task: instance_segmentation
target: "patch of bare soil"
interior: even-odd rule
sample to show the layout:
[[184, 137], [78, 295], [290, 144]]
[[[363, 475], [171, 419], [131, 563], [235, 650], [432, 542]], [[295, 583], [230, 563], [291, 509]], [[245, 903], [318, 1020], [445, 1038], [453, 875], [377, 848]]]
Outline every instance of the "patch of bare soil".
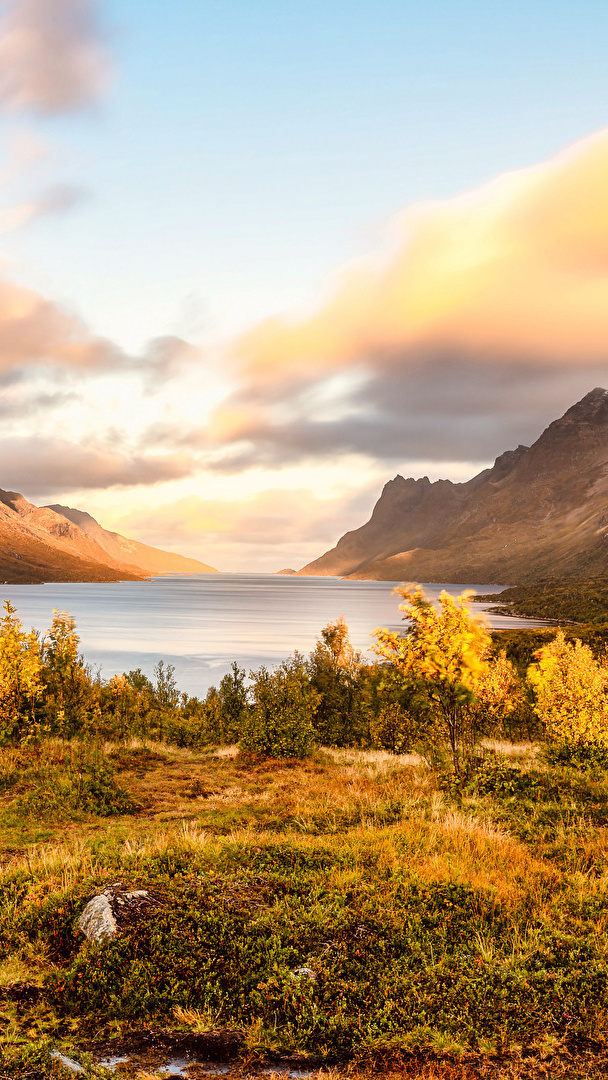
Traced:
[[149, 1057], [152, 1052], [160, 1052], [165, 1059], [167, 1055], [178, 1056], [194, 1061], [226, 1063], [237, 1060], [241, 1054], [244, 1043], [244, 1036], [241, 1031], [232, 1029], [222, 1029], [201, 1034], [182, 1032], [174, 1032], [151, 1029], [146, 1031], [129, 1033], [119, 1037], [85, 1044], [80, 1048], [99, 1060], [111, 1057]]
[[367, 1063], [327, 1061], [323, 1062], [295, 1053], [290, 1055], [268, 1054], [259, 1058], [246, 1050], [244, 1033], [237, 1029], [225, 1029], [198, 1034], [153, 1029], [86, 1044], [80, 1048], [100, 1061], [110, 1058], [128, 1058], [130, 1068], [159, 1068], [172, 1058], [185, 1062], [187, 1070], [184, 1074], [192, 1080], [207, 1075], [206, 1066], [227, 1065], [231, 1068], [223, 1075], [243, 1080], [273, 1073], [284, 1076], [293, 1070], [309, 1076], [337, 1080], [466, 1080], [604, 1080], [608, 1075], [608, 1053], [603, 1045], [589, 1040], [569, 1040], [545, 1056], [536, 1051], [487, 1055], [471, 1053], [456, 1057], [429, 1053], [416, 1053], [379, 1059]]

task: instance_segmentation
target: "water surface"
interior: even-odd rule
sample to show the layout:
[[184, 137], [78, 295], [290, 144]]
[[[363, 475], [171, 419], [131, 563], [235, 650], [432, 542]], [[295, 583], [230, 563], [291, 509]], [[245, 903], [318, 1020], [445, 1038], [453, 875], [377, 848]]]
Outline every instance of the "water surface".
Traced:
[[[398, 597], [393, 594], [396, 582], [352, 581], [329, 578], [242, 574], [163, 575], [144, 582], [95, 583], [49, 583], [41, 585], [3, 585], [0, 598], [13, 602], [25, 627], [45, 631], [51, 623], [53, 609], [68, 610], [75, 618], [85, 660], [105, 677], [139, 667], [149, 676], [160, 659], [174, 665], [179, 688], [201, 697], [212, 684], [216, 685], [235, 659], [245, 670], [278, 663], [296, 649], [307, 655], [313, 648], [323, 626], [344, 614], [353, 644], [367, 654], [375, 627], [401, 628]], [[486, 617], [493, 628], [543, 625], [532, 621], [490, 614]], [[437, 597], [443, 588], [456, 595], [469, 585], [424, 585], [428, 597]], [[482, 593], [501, 592], [501, 586], [477, 586]], [[474, 604], [473, 610], [482, 611], [485, 605]]]

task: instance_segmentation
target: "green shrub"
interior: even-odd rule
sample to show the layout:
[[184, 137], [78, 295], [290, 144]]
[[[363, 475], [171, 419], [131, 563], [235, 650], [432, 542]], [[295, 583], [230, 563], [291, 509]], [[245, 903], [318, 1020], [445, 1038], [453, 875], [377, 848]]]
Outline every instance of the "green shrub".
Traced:
[[[315, 1053], [349, 1054], [380, 1045], [408, 1046], [417, 1033], [439, 1031], [474, 1047], [480, 1038], [524, 1042], [551, 1032], [563, 1033], [605, 1008], [606, 967], [600, 947], [559, 930], [539, 927], [532, 948], [514, 953], [513, 913], [502, 910], [492, 893], [455, 883], [427, 883], [388, 878], [372, 890], [363, 885], [344, 891], [305, 873], [297, 879], [263, 875], [259, 869], [255, 875], [166, 881], [161, 890], [166, 907], [102, 947], [84, 945], [63, 968], [48, 975], [47, 992], [59, 1014], [77, 1016], [80, 1022], [95, 1026], [100, 1019], [159, 1020], [170, 1016], [178, 1006], [214, 1013], [219, 1023], [237, 1026], [257, 1022], [280, 1031], [287, 1045]], [[299, 980], [293, 973], [305, 965], [314, 972], [314, 980]]]
[[36, 785], [17, 799], [17, 809], [29, 816], [44, 816], [50, 813], [62, 816], [78, 813], [92, 814], [104, 817], [132, 814], [138, 808], [129, 793], [116, 782], [113, 769], [107, 762], [81, 762], [75, 761], [66, 771], [56, 767], [41, 772], [36, 779]]
[[302, 658], [296, 655], [293, 659], [286, 661], [271, 673], [264, 667], [251, 673], [253, 706], [245, 717], [239, 745], [242, 752], [276, 758], [303, 758], [311, 754], [314, 744], [314, 718], [319, 696], [310, 683]]
[[482, 795], [496, 795], [502, 797], [521, 795], [528, 796], [533, 795], [538, 791], [539, 783], [537, 774], [523, 771], [510, 765], [504, 758], [497, 757], [484, 760], [469, 782], [468, 789]]
[[599, 769], [608, 770], [608, 748], [605, 744], [592, 742], [586, 743], [561, 743], [545, 747], [544, 752], [545, 759], [548, 763], [559, 766], [570, 766], [584, 770]]

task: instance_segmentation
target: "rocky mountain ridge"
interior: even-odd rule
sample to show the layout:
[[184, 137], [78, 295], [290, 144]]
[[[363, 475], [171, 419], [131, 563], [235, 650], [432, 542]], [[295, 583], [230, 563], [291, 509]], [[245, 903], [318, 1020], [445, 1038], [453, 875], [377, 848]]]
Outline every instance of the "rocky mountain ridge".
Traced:
[[396, 477], [386, 484], [367, 524], [343, 536], [333, 549], [297, 572], [302, 575], [338, 576], [356, 579], [441, 581], [458, 583], [503, 584], [534, 581], [546, 576], [575, 577], [608, 571], [608, 391], [597, 387], [550, 424], [531, 447], [520, 446], [499, 456], [493, 465], [465, 483]]

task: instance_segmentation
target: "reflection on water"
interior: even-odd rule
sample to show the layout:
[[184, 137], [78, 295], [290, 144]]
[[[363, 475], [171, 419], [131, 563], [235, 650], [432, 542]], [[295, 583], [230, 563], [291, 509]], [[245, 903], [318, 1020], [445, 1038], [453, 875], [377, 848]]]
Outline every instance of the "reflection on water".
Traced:
[[[365, 651], [370, 647], [372, 631], [378, 626], [401, 627], [394, 582], [344, 581], [340, 579], [238, 574], [207, 575], [168, 575], [141, 582], [103, 583], [50, 583], [42, 585], [4, 585], [0, 597], [14, 603], [24, 624], [43, 631], [50, 625], [53, 609], [70, 611], [75, 617], [85, 659], [105, 677], [138, 667], [150, 676], [159, 658], [175, 665], [178, 686], [190, 694], [203, 695], [211, 684], [217, 684], [234, 659], [247, 670], [278, 663], [296, 649], [305, 654], [311, 651], [324, 625], [344, 614], [355, 646]], [[502, 628], [543, 625], [536, 622], [489, 614], [489, 625]], [[437, 597], [443, 588], [458, 595], [467, 585], [424, 585], [427, 596]], [[478, 586], [483, 593], [500, 592], [501, 586]], [[474, 610], [482, 611], [483, 605], [473, 605]]]

